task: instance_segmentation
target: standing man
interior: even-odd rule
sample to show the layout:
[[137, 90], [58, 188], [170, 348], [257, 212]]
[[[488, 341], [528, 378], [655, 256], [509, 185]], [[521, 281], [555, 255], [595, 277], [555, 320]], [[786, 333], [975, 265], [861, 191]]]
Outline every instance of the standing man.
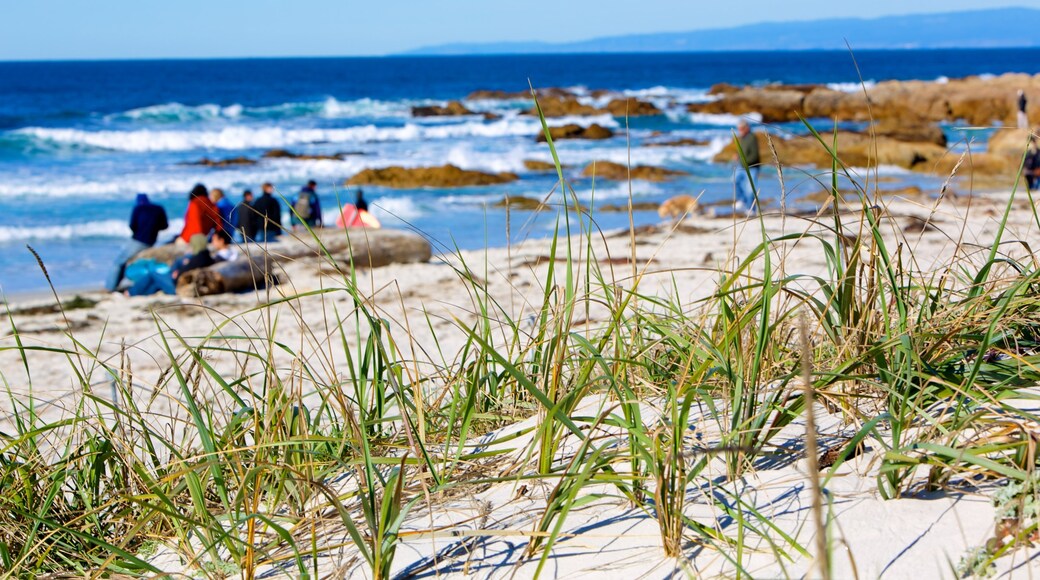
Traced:
[[271, 183], [267, 182], [262, 185], [262, 195], [253, 203], [254, 217], [257, 221], [255, 225], [255, 240], [260, 243], [277, 241], [278, 236], [282, 233], [280, 203], [273, 195], [274, 189]]
[[157, 239], [159, 232], [168, 228], [167, 214], [162, 206], [150, 202], [147, 195], [139, 192], [136, 199], [136, 203], [130, 218], [129, 225], [132, 232], [132, 238], [126, 243], [114, 262], [113, 267], [106, 281], [106, 289], [112, 292], [116, 291], [123, 277], [127, 262], [140, 252], [154, 245]]
[[1026, 111], [1027, 107], [1027, 99], [1024, 90], [1018, 90], [1017, 107], [1017, 125], [1019, 129], [1027, 129], [1029, 125]]
[[314, 180], [310, 180], [291, 201], [292, 205], [292, 210], [290, 213], [290, 221], [294, 229], [302, 229], [301, 222], [307, 224], [311, 229], [322, 226], [322, 218], [321, 205], [316, 190], [317, 184]]
[[242, 193], [242, 201], [233, 208], [230, 214], [229, 220], [233, 228], [233, 241], [237, 243], [253, 242], [256, 232], [257, 214], [252, 206], [254, 198], [252, 191], [247, 189]]
[[760, 169], [760, 157], [758, 139], [751, 131], [747, 121], [742, 119], [738, 123], [735, 141], [738, 147], [737, 158], [738, 165], [735, 177], [736, 199], [735, 211], [753, 215], [758, 211], [756, 183]]

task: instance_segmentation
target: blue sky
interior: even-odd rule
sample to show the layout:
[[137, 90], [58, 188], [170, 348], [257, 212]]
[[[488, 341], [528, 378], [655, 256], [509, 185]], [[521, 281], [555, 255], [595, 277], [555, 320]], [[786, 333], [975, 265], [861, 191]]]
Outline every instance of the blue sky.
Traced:
[[685, 0], [523, 0], [382, 0], [374, 3], [342, 0], [6, 0], [0, 20], [0, 60], [211, 57], [341, 55], [381, 55], [432, 44], [524, 40], [569, 41], [609, 35], [716, 28], [763, 21], [806, 20], [835, 17], [871, 17], [894, 14], [955, 11], [1010, 5], [1040, 8], [1040, 0], [997, 1], [991, 0], [874, 0], [867, 2], [837, 2], [833, 0], [740, 0], [736, 2]]

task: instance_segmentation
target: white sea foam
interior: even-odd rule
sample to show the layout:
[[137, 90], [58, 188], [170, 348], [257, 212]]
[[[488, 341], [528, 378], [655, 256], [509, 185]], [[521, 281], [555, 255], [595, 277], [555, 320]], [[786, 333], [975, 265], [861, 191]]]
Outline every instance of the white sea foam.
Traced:
[[[426, 125], [411, 123], [395, 127], [382, 127], [370, 125], [336, 129], [290, 129], [276, 126], [262, 127], [233, 126], [215, 130], [159, 130], [143, 129], [127, 131], [102, 130], [90, 131], [77, 129], [32, 127], [19, 129], [12, 134], [27, 136], [37, 140], [75, 146], [85, 146], [108, 150], [132, 152], [181, 151], [208, 149], [235, 150], [283, 147], [314, 143], [353, 143], [485, 137], [534, 136], [540, 129], [539, 120], [528, 117], [513, 117], [490, 122], [471, 121], [434, 125]], [[594, 123], [616, 128], [617, 124], [612, 117], [606, 115], [595, 117], [568, 117], [552, 120], [551, 125], [571, 123], [587, 126]]]
[[669, 118], [675, 122], [685, 122], [700, 125], [713, 125], [735, 127], [741, 119], [755, 122], [761, 122], [762, 118], [761, 113], [751, 113], [744, 115], [696, 113], [682, 111], [668, 112]]
[[368, 98], [346, 101], [340, 101], [331, 96], [321, 101], [305, 102], [290, 102], [267, 106], [249, 107], [237, 103], [225, 106], [214, 104], [188, 105], [176, 102], [153, 105], [108, 115], [104, 118], [109, 121], [125, 121], [163, 123], [206, 121], [216, 119], [238, 119], [242, 117], [269, 118], [321, 117], [326, 118], [409, 118], [411, 106], [432, 103], [437, 101], [414, 100], [386, 101]]
[[400, 196], [402, 197], [384, 197], [371, 200], [369, 205], [372, 212], [377, 218], [384, 222], [397, 223], [401, 221], [411, 221], [421, 216], [425, 213], [423, 209], [414, 198]]
[[[67, 240], [97, 238], [117, 238], [128, 239], [132, 233], [126, 220], [102, 220], [90, 222], [29, 227], [21, 226], [0, 226], [0, 244], [6, 244], [40, 240], [46, 241], [53, 240]], [[180, 231], [183, 227], [183, 220], [172, 220], [168, 229], [162, 235]]]
[[871, 80], [867, 80], [862, 83], [856, 82], [829, 83], [826, 85], [829, 89], [842, 92], [851, 93], [861, 92], [865, 86], [868, 90], [876, 86], [876, 81]]

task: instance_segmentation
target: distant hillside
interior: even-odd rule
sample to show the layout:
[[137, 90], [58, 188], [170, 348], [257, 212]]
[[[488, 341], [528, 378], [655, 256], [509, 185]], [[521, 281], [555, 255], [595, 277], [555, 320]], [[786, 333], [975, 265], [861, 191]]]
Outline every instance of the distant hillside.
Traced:
[[845, 49], [847, 40], [854, 49], [969, 48], [1040, 47], [1040, 10], [1025, 8], [998, 8], [984, 10], [882, 17], [871, 19], [854, 18], [791, 22], [769, 22], [722, 29], [699, 30], [684, 32], [616, 36], [564, 43], [530, 42], [480, 43], [456, 43], [419, 48], [403, 53], [411, 55], [529, 54], [534, 53], [610, 53]]

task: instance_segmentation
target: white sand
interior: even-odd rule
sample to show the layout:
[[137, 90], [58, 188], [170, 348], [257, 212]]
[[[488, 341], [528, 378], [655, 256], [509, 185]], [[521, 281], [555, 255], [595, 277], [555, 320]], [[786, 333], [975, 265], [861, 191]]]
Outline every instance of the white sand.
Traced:
[[[156, 396], [151, 410], [177, 412], [179, 392], [153, 393], [157, 379], [170, 364], [157, 330], [168, 325], [193, 345], [230, 317], [234, 321], [219, 332], [228, 335], [263, 336], [274, 326], [274, 339], [303, 353], [326, 381], [334, 382], [346, 359], [333, 328], [352, 309], [349, 295], [342, 290], [285, 302], [269, 309], [249, 311], [260, 303], [299, 293], [345, 287], [341, 277], [320, 274], [314, 262], [288, 266], [283, 284], [261, 294], [227, 295], [187, 301], [169, 296], [126, 298], [103, 295], [95, 308], [68, 312], [76, 340], [100, 353], [100, 359], [116, 368], [124, 344], [141, 401]], [[978, 492], [920, 493], [884, 502], [877, 493], [878, 445], [843, 465], [826, 487], [833, 527], [834, 577], [945, 578], [969, 548], [982, 545], [993, 533], [992, 487]], [[458, 325], [477, 321], [478, 303], [471, 284], [459, 278], [463, 259], [474, 277], [487, 282], [488, 293], [518, 321], [538, 313], [547, 265], [534, 263], [549, 252], [547, 241], [533, 240], [519, 246], [437, 257], [432, 263], [388, 267], [358, 273], [360, 291], [390, 324], [407, 358], [416, 358], [415, 369], [450, 365], [466, 337]], [[434, 501], [432, 513], [421, 501], [404, 528], [419, 531], [444, 526], [438, 533], [409, 536], [398, 550], [394, 571], [412, 570], [422, 576], [531, 577], [539, 561], [522, 559], [528, 532], [540, 517], [552, 484], [528, 482], [522, 495], [520, 483], [501, 484]], [[664, 558], [653, 515], [632, 507], [612, 489], [592, 488], [611, 495], [571, 512], [543, 573], [544, 577], [662, 578], [672, 574], [734, 577], [736, 568], [717, 551], [689, 543], [682, 562]], [[692, 218], [685, 223], [704, 231], [640, 234], [635, 247], [642, 295], [672, 295], [691, 307], [715, 290], [721, 268], [732, 267], [732, 256], [744, 256], [761, 241], [760, 222], [771, 236], [822, 229], [805, 219], [770, 215], [761, 220]], [[981, 195], [937, 203], [920, 199], [889, 199], [889, 241], [903, 236], [902, 256], [923, 273], [967, 253], [980, 263], [991, 245], [1007, 195]], [[764, 463], [742, 483], [726, 484], [719, 464], [711, 467], [715, 485], [733, 490], [811, 552], [812, 548], [811, 503], [804, 463], [797, 456]], [[41, 402], [38, 411], [49, 421], [63, 416], [80, 397], [71, 365], [87, 370], [97, 395], [109, 399], [109, 378], [90, 359], [43, 350], [30, 352], [31, 386], [16, 350], [0, 350], [0, 366], [15, 398], [24, 403], [30, 396]], [[808, 571], [810, 559], [786, 547], [793, 560], [780, 562], [762, 538], [751, 536], [741, 564], [756, 577], [800, 577]], [[25, 346], [76, 351], [59, 315], [14, 315]], [[772, 258], [790, 273], [823, 274], [827, 266], [817, 244], [802, 240], [775, 247]], [[597, 242], [596, 257], [617, 259], [613, 266], [601, 262], [610, 282], [630, 287], [634, 280], [627, 234]], [[733, 520], [703, 499], [705, 490], [689, 489], [688, 516], [732, 534]], [[1005, 238], [1037, 244], [1040, 232], [1026, 203], [1017, 200]], [[349, 545], [322, 560], [321, 569], [350, 575], [368, 573]], [[1017, 577], [1030, 577], [1035, 548], [1002, 559], [999, 567]], [[822, 444], [842, 433], [840, 417], [816, 410]], [[787, 427], [776, 442], [782, 447], [804, 441], [803, 424]], [[906, 225], [928, 216], [939, 230], [912, 234], [896, 234]], [[242, 374], [229, 358], [210, 353], [214, 367], [231, 378]], [[350, 542], [345, 531], [333, 525], [322, 532], [325, 543]], [[593, 307], [578, 331], [604, 321], [604, 309]], [[167, 550], [155, 558], [175, 572], [180, 564]], [[6, 418], [14, 409], [10, 399], [0, 396], [0, 412]], [[510, 443], [514, 458], [524, 454], [524, 437]], [[587, 400], [588, 412], [599, 410], [604, 400]], [[276, 359], [288, 375], [292, 357]], [[6, 331], [0, 346], [12, 347], [14, 338]], [[1008, 246], [1007, 251], [1026, 256], [1025, 246]], [[509, 429], [535, 425], [537, 417]], [[213, 396], [213, 410], [220, 410], [220, 396]], [[0, 431], [8, 430], [8, 419], [0, 418]], [[458, 534], [479, 528], [471, 537]]]

